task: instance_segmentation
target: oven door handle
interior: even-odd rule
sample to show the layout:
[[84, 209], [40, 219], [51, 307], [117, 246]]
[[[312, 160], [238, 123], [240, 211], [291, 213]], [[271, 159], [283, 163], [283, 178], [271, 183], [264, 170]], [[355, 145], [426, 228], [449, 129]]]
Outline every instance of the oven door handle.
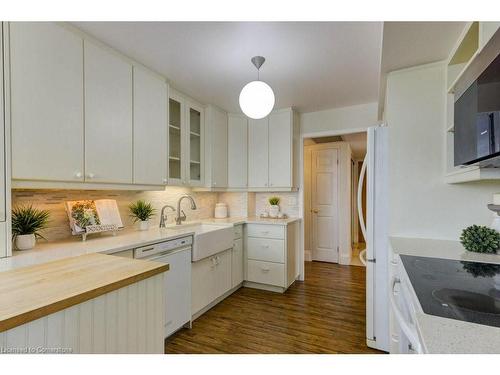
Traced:
[[412, 346], [416, 353], [422, 353], [421, 349], [420, 340], [418, 339], [418, 335], [414, 328], [406, 321], [402, 312], [399, 307], [395, 298], [395, 288], [396, 284], [401, 284], [401, 281], [397, 278], [393, 278], [391, 283], [390, 299], [391, 306], [395, 317], [401, 329], [410, 342]]

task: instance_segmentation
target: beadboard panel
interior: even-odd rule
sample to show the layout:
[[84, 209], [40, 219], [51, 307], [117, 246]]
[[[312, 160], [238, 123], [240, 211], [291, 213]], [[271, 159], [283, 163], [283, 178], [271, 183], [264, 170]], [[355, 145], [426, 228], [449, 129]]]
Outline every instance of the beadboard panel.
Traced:
[[87, 301], [83, 303], [0, 333], [0, 353], [8, 353], [11, 349], [16, 352], [39, 353], [163, 353], [164, 339], [164, 274], [160, 274], [131, 285]]
[[[189, 189], [177, 187], [168, 187], [163, 191], [115, 191], [91, 190], [12, 190], [12, 205], [31, 204], [38, 208], [48, 210], [51, 214], [49, 227], [41, 233], [49, 241], [65, 239], [71, 236], [68, 219], [64, 204], [65, 201], [78, 200], [113, 199], [117, 201], [118, 206], [122, 221], [125, 227], [135, 226], [129, 215], [128, 205], [133, 202], [142, 199], [152, 203], [157, 212], [151, 224], [159, 225], [159, 213], [163, 205], [169, 204], [175, 207], [179, 196], [185, 193], [192, 194], [197, 204], [197, 210], [190, 210], [187, 202], [183, 202], [183, 207], [188, 220], [199, 220], [213, 217], [215, 205], [217, 201], [217, 193], [209, 192], [193, 192]], [[173, 225], [175, 214], [169, 211], [167, 222]]]

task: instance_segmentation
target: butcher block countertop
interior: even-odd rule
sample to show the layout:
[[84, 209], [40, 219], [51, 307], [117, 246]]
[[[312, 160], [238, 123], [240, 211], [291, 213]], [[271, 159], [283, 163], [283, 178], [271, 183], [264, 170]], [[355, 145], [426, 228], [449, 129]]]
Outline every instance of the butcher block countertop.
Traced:
[[93, 253], [7, 271], [0, 273], [0, 332], [2, 332], [105, 294], [169, 270], [170, 265], [143, 260], [129, 259], [115, 256]]

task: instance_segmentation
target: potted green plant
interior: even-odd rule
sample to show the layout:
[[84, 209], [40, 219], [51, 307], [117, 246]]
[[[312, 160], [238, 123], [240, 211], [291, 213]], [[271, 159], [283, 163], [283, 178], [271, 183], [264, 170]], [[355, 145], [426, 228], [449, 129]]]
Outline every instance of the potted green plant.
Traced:
[[153, 208], [152, 204], [143, 200], [138, 200], [138, 201], [129, 205], [130, 215], [134, 220], [134, 223], [139, 222], [139, 230], [149, 230], [149, 220], [153, 217], [155, 213], [155, 209]]
[[16, 248], [20, 250], [28, 250], [33, 248], [36, 243], [36, 238], [44, 238], [39, 232], [47, 227], [50, 215], [49, 211], [35, 208], [31, 205], [26, 205], [24, 206], [17, 206], [12, 209], [12, 233]]
[[280, 198], [276, 196], [273, 196], [268, 199], [270, 205], [269, 216], [273, 218], [274, 218], [278, 217], [280, 209], [279, 205], [280, 201]]

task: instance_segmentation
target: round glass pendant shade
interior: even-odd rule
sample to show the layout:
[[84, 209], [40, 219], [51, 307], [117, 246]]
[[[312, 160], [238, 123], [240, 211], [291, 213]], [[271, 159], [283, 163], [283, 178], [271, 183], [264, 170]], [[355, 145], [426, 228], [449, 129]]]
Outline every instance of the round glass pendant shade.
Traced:
[[240, 93], [239, 100], [240, 107], [246, 116], [253, 119], [261, 119], [267, 116], [272, 110], [274, 106], [275, 100], [274, 92], [270, 86], [264, 82], [260, 81], [252, 81], [244, 86]]

